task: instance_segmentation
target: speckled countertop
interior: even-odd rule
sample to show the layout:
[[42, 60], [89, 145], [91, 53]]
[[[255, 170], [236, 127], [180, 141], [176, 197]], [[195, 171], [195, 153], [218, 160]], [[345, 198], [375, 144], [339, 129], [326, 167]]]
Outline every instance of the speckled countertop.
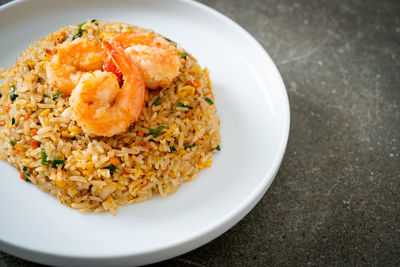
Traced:
[[[288, 147], [280, 169], [271, 187], [255, 208], [240, 222], [230, 230], [215, 240], [191, 252], [153, 266], [203, 266], [320, 265], [324, 264], [337, 265], [400, 265], [400, 49], [400, 1], [388, 1], [358, 0], [338, 1], [284, 0], [222, 1], [201, 0], [206, 4], [226, 15], [244, 27], [263, 45], [278, 66], [287, 88], [291, 109], [291, 126]], [[33, 266], [37, 265], [0, 252], [0, 266]], [[0, 0], [0, 5], [8, 1]]]

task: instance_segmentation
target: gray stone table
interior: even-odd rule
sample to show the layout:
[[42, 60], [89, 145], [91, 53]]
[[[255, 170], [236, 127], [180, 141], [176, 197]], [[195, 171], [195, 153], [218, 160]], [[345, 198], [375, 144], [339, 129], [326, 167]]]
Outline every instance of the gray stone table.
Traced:
[[[293, 1], [289, 0], [221, 1], [201, 0], [206, 4], [226, 15], [244, 27], [263, 45], [278, 66], [287, 88], [291, 109], [291, 128], [287, 150], [279, 172], [270, 188], [255, 208], [239, 223], [217, 239], [193, 251], [153, 266], [209, 266], [316, 265], [400, 265], [400, 49], [400, 1], [351, 0], [347, 1], [331, 0], [310, 1], [306, 0]], [[0, 266], [32, 266], [36, 265], [1, 252]]]

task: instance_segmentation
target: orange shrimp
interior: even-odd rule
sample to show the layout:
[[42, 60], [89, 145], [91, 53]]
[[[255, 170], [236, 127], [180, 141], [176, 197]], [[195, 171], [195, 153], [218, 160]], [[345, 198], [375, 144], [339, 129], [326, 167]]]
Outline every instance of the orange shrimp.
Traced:
[[124, 83], [120, 89], [116, 75], [110, 72], [97, 70], [91, 73], [86, 73], [82, 75], [76, 87], [72, 92], [70, 103], [73, 115], [79, 126], [81, 126], [84, 132], [91, 136], [112, 136], [124, 132], [132, 123], [138, 119], [144, 105], [145, 85], [141, 74], [136, 66], [120, 47], [103, 40], [103, 44], [106, 52], [123, 75]]
[[65, 42], [56, 47], [54, 53], [55, 53], [51, 60], [46, 65], [46, 71], [48, 82], [66, 95], [70, 95], [78, 83], [83, 74], [90, 71], [100, 70], [104, 61], [104, 52], [100, 41], [93, 39], [83, 38], [79, 38], [71, 42]]
[[124, 32], [126, 33], [115, 34], [110, 36], [111, 41], [118, 43], [123, 48], [127, 54], [129, 54], [132, 60], [139, 68], [143, 76], [147, 88], [152, 89], [160, 89], [168, 87], [176, 76], [179, 74], [180, 62], [180, 58], [176, 50], [176, 47], [172, 45], [166, 40], [163, 37], [155, 35], [149, 32], [140, 33], [136, 32]]

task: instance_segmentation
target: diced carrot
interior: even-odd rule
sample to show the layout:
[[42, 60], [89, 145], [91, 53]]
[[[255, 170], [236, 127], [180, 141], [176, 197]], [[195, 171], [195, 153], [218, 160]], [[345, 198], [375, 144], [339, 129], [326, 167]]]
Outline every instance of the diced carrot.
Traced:
[[15, 151], [16, 156], [17, 154], [18, 156], [20, 152], [17, 148]]
[[28, 120], [30, 116], [30, 113], [26, 113], [24, 117], [24, 120]]
[[11, 107], [9, 105], [5, 107], [5, 111], [8, 112], [9, 111]]
[[144, 132], [139, 130], [137, 133], [137, 135], [143, 137], [144, 136]]
[[186, 65], [188, 61], [187, 59], [182, 62], [182, 63], [185, 68], [186, 68]]
[[39, 141], [35, 140], [32, 140], [30, 144], [31, 148], [34, 149], [38, 148], [39, 146]]
[[108, 160], [114, 165], [116, 165], [120, 163], [119, 159], [116, 157], [112, 157]]
[[37, 131], [39, 131], [35, 128], [32, 128], [31, 131], [32, 135], [37, 135]]
[[189, 109], [186, 113], [185, 117], [188, 118], [193, 114], [191, 113], [193, 113], [191, 109]]
[[197, 79], [193, 81], [194, 84], [196, 88], [199, 88], [201, 85], [201, 81]]
[[20, 179], [24, 179], [25, 177], [25, 173], [24, 175], [23, 171], [18, 172], [20, 173]]
[[150, 143], [151, 142], [146, 142], [145, 144], [146, 148], [151, 149], [152, 149], [152, 147]]
[[53, 54], [53, 51], [49, 49], [46, 49], [44, 50], [46, 54], [51, 55]]

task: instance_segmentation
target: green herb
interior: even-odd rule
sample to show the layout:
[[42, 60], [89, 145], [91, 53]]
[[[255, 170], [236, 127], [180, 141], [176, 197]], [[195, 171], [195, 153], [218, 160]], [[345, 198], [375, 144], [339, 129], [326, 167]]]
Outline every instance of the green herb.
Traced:
[[179, 107], [184, 107], [189, 109], [193, 109], [193, 107], [188, 105], [184, 105], [183, 103], [179, 101], [178, 104]]
[[173, 147], [168, 147], [170, 148], [170, 152], [175, 152], [176, 150], [176, 148], [172, 146]]
[[10, 145], [15, 146], [16, 144], [16, 142], [12, 140], [9, 141]]
[[43, 94], [43, 97], [47, 98], [51, 97], [49, 95], [45, 94]]
[[153, 105], [156, 106], [160, 105], [161, 101], [160, 97], [156, 97], [158, 98], [154, 101]]
[[211, 98], [206, 97], [205, 100], [211, 104], [214, 104], [213, 100], [209, 99]]
[[83, 22], [77, 25], [80, 29], [85, 23], [86, 25], [86, 21]]
[[26, 177], [23, 179], [27, 182], [32, 182]]
[[191, 148], [197, 145], [193, 143], [189, 145], [185, 145], [185, 148]]
[[216, 150], [221, 151], [220, 145], [217, 145]]
[[54, 100], [62, 96], [63, 95], [60, 91], [59, 93], [54, 94], [52, 98]]
[[47, 160], [47, 156], [46, 152], [41, 152], [41, 164], [44, 165], [48, 165], [49, 163]]
[[39, 142], [38, 140], [38, 146], [42, 145], [41, 144], [40, 140]]
[[11, 101], [13, 102], [18, 96], [19, 95], [15, 94], [15, 86], [13, 85], [11, 85], [10, 98]]
[[30, 177], [30, 175], [27, 171], [27, 167], [25, 166], [24, 165], [22, 170], [25, 176], [25, 178], [28, 177]]
[[91, 22], [93, 23], [97, 21], [97, 19], [92, 19]]
[[149, 134], [153, 136], [154, 138], [158, 137], [159, 133], [160, 135], [161, 130], [165, 128], [165, 126], [159, 126], [158, 128], [154, 129], [149, 129]]
[[84, 31], [82, 28], [82, 27], [86, 22], [86, 21], [82, 23], [77, 25], [79, 27], [78, 30], [77, 35], [76, 33], [73, 37], [73, 41], [74, 40], [77, 38], [81, 37]]
[[112, 164], [108, 166], [103, 168], [103, 169], [107, 169], [111, 171], [112, 172], [116, 171], [117, 169], [118, 168], [114, 165]]
[[164, 39], [173, 44], [176, 45], [177, 43], [170, 39], [164, 36], [163, 35]]
[[13, 117], [12, 116], [11, 125], [14, 125], [15, 123], [15, 118]]
[[64, 160], [62, 159], [54, 159], [52, 162], [51, 167], [53, 168], [57, 168], [57, 165], [64, 165]]
[[179, 54], [186, 59], [188, 55], [188, 53], [184, 51]]

